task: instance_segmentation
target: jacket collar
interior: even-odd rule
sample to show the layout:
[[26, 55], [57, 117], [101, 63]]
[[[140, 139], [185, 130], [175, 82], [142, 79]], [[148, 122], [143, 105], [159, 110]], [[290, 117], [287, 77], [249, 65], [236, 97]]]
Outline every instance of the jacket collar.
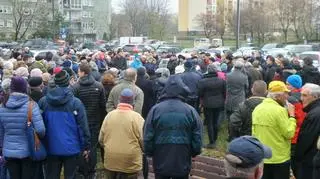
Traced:
[[303, 111], [307, 113], [311, 111], [313, 109], [319, 106], [320, 106], [320, 99], [318, 99], [312, 102], [307, 106], [304, 108], [303, 107]]
[[117, 107], [117, 109], [122, 110], [133, 110], [133, 106], [129, 104], [125, 103], [119, 103]]

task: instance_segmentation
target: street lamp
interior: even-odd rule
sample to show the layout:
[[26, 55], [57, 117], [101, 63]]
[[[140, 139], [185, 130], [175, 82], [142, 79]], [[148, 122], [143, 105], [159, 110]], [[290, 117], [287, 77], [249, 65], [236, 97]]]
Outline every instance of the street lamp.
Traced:
[[236, 49], [240, 48], [239, 47], [240, 33], [240, 0], [237, 0], [237, 27], [236, 42]]

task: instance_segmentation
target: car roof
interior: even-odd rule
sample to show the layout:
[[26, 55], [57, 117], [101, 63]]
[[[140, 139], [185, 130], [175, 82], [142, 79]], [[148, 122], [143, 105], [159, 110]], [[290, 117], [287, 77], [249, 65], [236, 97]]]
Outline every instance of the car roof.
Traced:
[[301, 55], [306, 54], [316, 54], [320, 55], [320, 52], [318, 51], [308, 51], [301, 53]]

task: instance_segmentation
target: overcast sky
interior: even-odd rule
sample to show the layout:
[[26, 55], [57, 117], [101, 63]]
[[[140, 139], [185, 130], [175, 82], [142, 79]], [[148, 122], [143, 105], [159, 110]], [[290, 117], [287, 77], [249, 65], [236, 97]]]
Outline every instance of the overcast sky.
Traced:
[[[180, 0], [169, 0], [170, 6], [170, 8], [169, 6], [171, 12], [174, 13], [178, 13], [178, 1]], [[114, 12], [118, 12], [119, 10], [119, 6], [118, 4], [122, 1], [120, 0], [112, 0], [112, 7]]]

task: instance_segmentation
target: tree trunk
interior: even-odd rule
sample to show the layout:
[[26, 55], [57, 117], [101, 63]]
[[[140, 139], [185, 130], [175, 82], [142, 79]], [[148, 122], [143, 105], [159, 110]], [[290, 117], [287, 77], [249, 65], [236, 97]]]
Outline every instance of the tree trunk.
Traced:
[[287, 44], [288, 40], [288, 30], [285, 30], [283, 31], [284, 35], [285, 44]]

